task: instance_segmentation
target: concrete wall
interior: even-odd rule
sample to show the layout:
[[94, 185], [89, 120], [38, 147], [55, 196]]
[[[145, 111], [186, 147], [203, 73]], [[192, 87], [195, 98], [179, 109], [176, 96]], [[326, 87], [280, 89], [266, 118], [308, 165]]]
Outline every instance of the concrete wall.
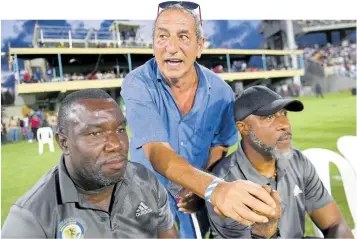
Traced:
[[326, 78], [326, 82], [325, 84], [327, 87], [327, 92], [336, 92], [340, 91], [349, 90], [353, 88], [356, 88], [356, 83], [357, 83], [356, 79], [350, 78], [345, 76], [341, 76], [333, 75], [334, 76], [329, 76]]

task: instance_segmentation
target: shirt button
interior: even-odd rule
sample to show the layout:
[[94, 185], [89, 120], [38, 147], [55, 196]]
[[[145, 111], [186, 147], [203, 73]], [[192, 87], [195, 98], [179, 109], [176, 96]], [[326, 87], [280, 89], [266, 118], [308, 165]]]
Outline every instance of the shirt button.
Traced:
[[182, 142], [180, 142], [180, 145], [183, 146], [185, 144]]

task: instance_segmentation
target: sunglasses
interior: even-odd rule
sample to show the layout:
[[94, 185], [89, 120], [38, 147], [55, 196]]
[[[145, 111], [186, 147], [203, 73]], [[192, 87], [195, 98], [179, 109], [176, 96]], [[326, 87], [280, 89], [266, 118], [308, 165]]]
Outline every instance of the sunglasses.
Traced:
[[201, 25], [202, 25], [201, 9], [199, 4], [193, 2], [185, 1], [165, 1], [167, 2], [163, 2], [158, 5], [158, 11], [157, 15], [159, 15], [160, 11], [160, 7], [162, 9], [164, 9], [170, 6], [177, 4], [181, 5], [184, 8], [190, 10], [196, 10], [197, 8], [199, 9], [199, 13]]

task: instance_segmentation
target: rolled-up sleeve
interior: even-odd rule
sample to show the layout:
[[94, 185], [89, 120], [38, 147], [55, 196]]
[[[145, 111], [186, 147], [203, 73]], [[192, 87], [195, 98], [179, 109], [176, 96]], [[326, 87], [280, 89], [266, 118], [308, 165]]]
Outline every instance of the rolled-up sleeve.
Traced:
[[219, 129], [219, 130], [215, 135], [211, 145], [214, 146], [222, 145], [223, 146], [231, 146], [235, 144], [238, 140], [238, 133], [237, 129], [235, 125], [234, 116], [234, 94], [235, 93], [231, 92], [226, 106], [222, 115], [221, 123]]
[[150, 94], [149, 86], [141, 79], [143, 76], [136, 74], [129, 74], [125, 79], [122, 88], [121, 94], [125, 103], [127, 120], [133, 140], [132, 142], [135, 148], [139, 148], [150, 142], [168, 142], [168, 134], [162, 118], [159, 113], [157, 106], [154, 102]]

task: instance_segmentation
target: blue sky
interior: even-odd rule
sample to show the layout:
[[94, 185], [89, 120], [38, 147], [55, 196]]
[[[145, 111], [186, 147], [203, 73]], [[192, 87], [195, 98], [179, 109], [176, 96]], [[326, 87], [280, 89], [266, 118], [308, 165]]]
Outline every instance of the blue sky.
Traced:
[[[235, 31], [236, 35], [227, 39], [227, 44], [233, 44], [236, 42], [243, 42], [245, 38], [249, 35], [248, 31], [250, 32], [256, 28], [260, 21], [258, 20], [254, 21], [250, 20], [249, 21], [235, 20], [211, 20], [209, 21], [204, 21], [204, 28], [205, 36], [209, 39], [217, 34], [219, 29], [219, 33], [223, 34], [222, 30], [229, 31]], [[2, 52], [8, 48], [6, 46], [9, 41], [13, 47], [14, 44], [20, 46], [31, 43], [33, 35], [33, 27], [36, 20], [3, 20], [1, 23], [1, 38], [2, 46], [1, 45]], [[81, 28], [93, 28], [98, 30], [109, 26], [111, 22], [110, 20], [44, 20], [39, 21], [40, 25], [64, 26], [67, 25], [72, 27], [72, 29]], [[146, 40], [151, 40], [151, 34], [153, 21], [138, 20], [136, 21], [131, 21], [139, 24], [142, 26], [138, 33]], [[246, 24], [247, 22], [251, 25], [248, 29], [239, 31], [240, 24]]]

